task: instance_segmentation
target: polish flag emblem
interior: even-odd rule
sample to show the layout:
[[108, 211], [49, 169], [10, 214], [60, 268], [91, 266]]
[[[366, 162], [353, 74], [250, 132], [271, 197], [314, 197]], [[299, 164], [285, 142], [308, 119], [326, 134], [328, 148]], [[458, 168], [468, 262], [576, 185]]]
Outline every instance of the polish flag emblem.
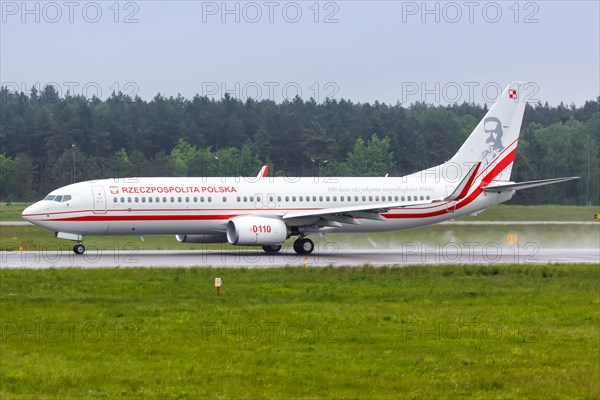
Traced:
[[509, 89], [508, 94], [509, 94], [509, 98], [512, 99], [517, 99], [517, 90], [515, 89]]
[[118, 194], [118, 186], [110, 186], [110, 193], [113, 194]]

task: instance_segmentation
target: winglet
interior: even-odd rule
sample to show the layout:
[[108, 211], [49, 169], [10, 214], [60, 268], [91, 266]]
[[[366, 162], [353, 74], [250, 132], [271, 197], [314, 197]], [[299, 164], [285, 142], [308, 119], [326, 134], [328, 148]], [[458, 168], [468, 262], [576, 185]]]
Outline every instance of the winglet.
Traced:
[[465, 177], [451, 194], [447, 197], [442, 200], [445, 201], [453, 201], [458, 200], [466, 196], [474, 181], [478, 171], [479, 171], [481, 165], [481, 161], [476, 163], [475, 163]]
[[257, 176], [257, 178], [262, 178], [267, 177], [269, 170], [269, 166], [270, 165], [266, 164], [260, 170]]

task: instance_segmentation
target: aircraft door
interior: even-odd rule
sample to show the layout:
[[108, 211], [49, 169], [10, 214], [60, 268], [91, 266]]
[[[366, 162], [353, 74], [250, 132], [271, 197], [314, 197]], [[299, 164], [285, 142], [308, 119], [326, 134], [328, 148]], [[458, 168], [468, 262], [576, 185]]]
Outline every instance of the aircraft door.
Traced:
[[94, 214], [105, 214], [107, 211], [107, 207], [105, 190], [103, 186], [93, 186], [92, 188], [94, 205], [93, 210]]

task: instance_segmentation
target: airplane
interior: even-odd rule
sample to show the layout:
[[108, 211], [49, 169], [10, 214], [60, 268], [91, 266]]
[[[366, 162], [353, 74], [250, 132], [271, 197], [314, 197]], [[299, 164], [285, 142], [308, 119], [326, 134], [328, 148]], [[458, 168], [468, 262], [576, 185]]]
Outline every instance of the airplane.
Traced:
[[513, 82], [508, 86], [451, 159], [444, 163], [403, 177], [341, 177], [331, 178], [309, 177], [268, 177], [268, 166], [264, 166], [256, 177], [148, 177], [93, 180], [68, 185], [55, 190], [23, 211], [22, 217], [31, 223], [55, 233], [55, 237], [74, 241], [73, 253], [84, 254], [83, 236], [91, 235], [174, 235], [180, 243], [228, 243], [241, 246], [261, 246], [266, 253], [278, 253], [289, 237], [295, 237], [293, 248], [297, 254], [306, 255], [314, 251], [314, 243], [308, 236], [335, 233], [352, 233], [392, 231], [429, 225], [480, 212], [491, 206], [508, 201], [519, 190], [577, 179], [570, 177], [515, 183], [510, 180], [526, 103], [520, 93], [521, 82]]

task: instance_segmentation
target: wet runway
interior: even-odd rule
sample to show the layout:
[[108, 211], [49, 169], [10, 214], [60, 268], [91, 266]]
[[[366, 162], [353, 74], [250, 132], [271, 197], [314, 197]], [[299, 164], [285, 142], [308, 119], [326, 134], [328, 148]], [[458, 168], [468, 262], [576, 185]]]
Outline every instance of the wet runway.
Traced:
[[170, 250], [166, 251], [152, 250], [124, 250], [88, 251], [83, 255], [77, 255], [69, 251], [5, 251], [0, 254], [2, 268], [38, 269], [80, 267], [80, 268], [141, 267], [212, 267], [263, 268], [287, 266], [301, 267], [346, 266], [362, 266], [366, 264], [380, 266], [435, 265], [448, 264], [472, 264], [495, 265], [514, 263], [529, 264], [570, 263], [600, 263], [600, 250], [589, 248], [540, 248], [534, 245], [522, 246], [517, 245], [505, 247], [494, 245], [478, 247], [455, 244], [437, 248], [408, 244], [401, 249], [387, 250], [341, 250], [334, 246], [317, 247], [314, 253], [308, 256], [300, 256], [289, 250], [273, 255], [256, 250], [219, 251], [209, 250]]

